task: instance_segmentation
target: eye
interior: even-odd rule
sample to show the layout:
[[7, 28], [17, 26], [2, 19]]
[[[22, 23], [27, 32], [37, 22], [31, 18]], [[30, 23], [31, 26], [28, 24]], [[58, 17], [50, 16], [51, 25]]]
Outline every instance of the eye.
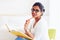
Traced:
[[39, 10], [36, 10], [36, 12], [39, 12]]
[[30, 9], [33, 11], [35, 11], [35, 9]]

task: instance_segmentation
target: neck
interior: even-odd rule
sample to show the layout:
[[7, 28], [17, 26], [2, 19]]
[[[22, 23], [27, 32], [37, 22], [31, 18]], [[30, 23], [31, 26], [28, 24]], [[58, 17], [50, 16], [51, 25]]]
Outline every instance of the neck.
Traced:
[[34, 22], [33, 28], [34, 28], [36, 24], [41, 18], [42, 17], [36, 17], [35, 20], [35, 24]]
[[36, 17], [35, 20], [35, 22], [37, 22], [42, 18], [40, 17]]

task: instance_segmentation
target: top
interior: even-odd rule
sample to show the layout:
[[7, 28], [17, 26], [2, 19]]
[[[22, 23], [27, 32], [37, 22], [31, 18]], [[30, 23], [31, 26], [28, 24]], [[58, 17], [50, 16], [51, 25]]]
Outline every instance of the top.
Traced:
[[32, 40], [48, 40], [48, 26], [46, 21], [43, 16], [42, 18], [41, 16], [41, 18], [36, 24], [34, 28], [33, 27], [34, 21], [36, 20], [32, 19], [31, 21], [28, 27], [28, 28], [33, 35], [34, 35], [34, 39]]

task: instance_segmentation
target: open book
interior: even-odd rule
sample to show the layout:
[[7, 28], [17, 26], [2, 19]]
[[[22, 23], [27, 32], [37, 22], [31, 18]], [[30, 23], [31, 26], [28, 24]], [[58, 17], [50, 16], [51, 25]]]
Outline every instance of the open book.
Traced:
[[24, 33], [13, 30], [10, 30], [7, 24], [5, 24], [7, 28], [10, 33], [15, 35], [18, 36], [29, 39], [32, 39], [30, 37], [25, 34]]

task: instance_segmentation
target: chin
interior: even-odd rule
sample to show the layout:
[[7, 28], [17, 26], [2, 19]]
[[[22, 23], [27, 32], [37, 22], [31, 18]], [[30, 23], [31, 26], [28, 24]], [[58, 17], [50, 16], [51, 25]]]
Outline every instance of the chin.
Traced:
[[33, 17], [35, 17], [34, 15]]

